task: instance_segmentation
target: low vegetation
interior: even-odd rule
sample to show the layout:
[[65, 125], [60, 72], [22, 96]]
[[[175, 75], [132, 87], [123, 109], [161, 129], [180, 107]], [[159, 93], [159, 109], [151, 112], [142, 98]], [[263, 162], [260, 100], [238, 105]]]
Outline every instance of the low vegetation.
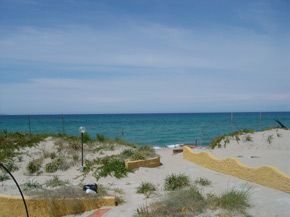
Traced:
[[2, 182], [10, 179], [9, 175], [8, 175], [5, 173], [0, 172], [0, 182]]
[[40, 184], [36, 181], [29, 181], [25, 183], [22, 185], [23, 190], [26, 192], [37, 191], [42, 189], [42, 185]]
[[231, 133], [220, 136], [215, 137], [211, 142], [210, 145], [211, 148], [213, 149], [217, 147], [220, 148], [222, 147], [222, 141], [224, 146], [225, 146], [229, 143], [230, 139], [229, 141], [230, 138], [235, 139], [238, 143], [241, 139], [240, 138], [241, 135], [254, 133], [256, 131], [249, 129], [243, 129], [241, 130], [235, 131]]
[[168, 176], [167, 176], [165, 180], [164, 187], [165, 190], [168, 191], [172, 191], [186, 187], [190, 185], [190, 179], [187, 175], [181, 174], [172, 174]]
[[66, 160], [65, 156], [61, 156], [63, 155], [59, 156], [53, 160], [49, 163], [48, 162], [45, 166], [45, 171], [48, 173], [53, 173], [57, 171], [57, 170], [61, 170], [64, 171], [68, 169], [69, 169], [70, 165], [68, 161]]
[[101, 160], [103, 164], [97, 168], [94, 173], [94, 175], [98, 181], [101, 177], [105, 177], [109, 175], [112, 176], [113, 176], [119, 179], [120, 178], [127, 176], [128, 171], [125, 165], [124, 161], [122, 161], [114, 157], [107, 157]]
[[40, 171], [41, 166], [42, 162], [42, 159], [36, 159], [31, 161], [27, 164], [26, 168], [29, 173], [30, 174], [34, 174]]
[[267, 141], [270, 145], [272, 143], [273, 139], [273, 135], [269, 135], [267, 138]]
[[[223, 213], [225, 209], [228, 213], [222, 216], [226, 216], [232, 217], [237, 216], [249, 216], [246, 211], [249, 206], [250, 208], [248, 191], [244, 191], [232, 190], [224, 193], [219, 196], [212, 194], [203, 195], [201, 190], [195, 186], [191, 186], [186, 188], [181, 189], [168, 193], [163, 199], [148, 206], [146, 205], [138, 208], [135, 217], [158, 217], [162, 216], [171, 217], [187, 217], [196, 216], [211, 210], [217, 210]], [[221, 216], [221, 215], [219, 214], [215, 216]]]
[[196, 184], [203, 186], [207, 186], [211, 185], [211, 181], [206, 178], [201, 177], [197, 178], [194, 182]]
[[143, 182], [140, 184], [141, 185], [137, 187], [137, 193], [142, 194], [143, 194], [147, 197], [145, 198], [149, 198], [152, 193], [156, 191], [156, 189], [155, 185], [149, 182]]
[[70, 183], [66, 180], [67, 181], [64, 181], [58, 178], [60, 177], [56, 176], [53, 176], [53, 178], [47, 181], [46, 184], [47, 187], [55, 188], [56, 187], [65, 186], [69, 184]]
[[42, 134], [32, 134], [17, 132], [9, 132], [3, 129], [0, 133], [0, 142], [1, 146], [0, 153], [0, 162], [11, 159], [17, 155], [20, 148], [31, 147], [35, 145], [39, 142], [43, 140], [48, 135]]

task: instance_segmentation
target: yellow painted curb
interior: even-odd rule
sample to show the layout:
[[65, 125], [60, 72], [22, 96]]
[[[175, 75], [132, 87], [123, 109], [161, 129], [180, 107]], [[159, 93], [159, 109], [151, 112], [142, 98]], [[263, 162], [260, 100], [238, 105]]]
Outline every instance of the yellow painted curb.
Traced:
[[[30, 217], [59, 217], [67, 215], [76, 214], [95, 209], [105, 206], [115, 206], [115, 197], [91, 198], [63, 198], [59, 199], [53, 198], [33, 198], [27, 197], [26, 200]], [[21, 198], [22, 197], [0, 195], [0, 217], [10, 217], [15, 216], [19, 217], [26, 216], [24, 205]]]
[[144, 160], [139, 160], [133, 161], [129, 160], [125, 160], [125, 165], [127, 169], [135, 169], [141, 167], [147, 167], [151, 168], [160, 166], [161, 165], [160, 160], [160, 156], [158, 156], [156, 157]]
[[212, 170], [237, 177], [241, 179], [256, 183], [265, 186], [279, 190], [285, 192], [290, 193], [290, 176], [282, 172], [278, 169], [274, 167], [270, 166], [264, 166], [256, 168], [250, 167], [242, 163], [238, 160], [234, 158], [229, 158], [222, 160], [215, 158], [211, 153], [207, 152], [203, 152], [197, 153], [193, 151], [188, 147], [183, 147], [183, 158], [197, 164]]

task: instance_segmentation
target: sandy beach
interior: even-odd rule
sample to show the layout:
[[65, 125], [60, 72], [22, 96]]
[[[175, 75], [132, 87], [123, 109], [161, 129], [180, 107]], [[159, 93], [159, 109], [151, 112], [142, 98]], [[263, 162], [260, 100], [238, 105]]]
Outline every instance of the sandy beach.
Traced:
[[[162, 165], [156, 168], [141, 168], [131, 173], [126, 177], [119, 179], [109, 176], [101, 179], [96, 182], [110, 189], [117, 189], [124, 199], [124, 203], [111, 209], [106, 215], [106, 217], [117, 217], [121, 216], [128, 217], [133, 216], [136, 212], [137, 208], [145, 204], [149, 204], [161, 198], [165, 193], [163, 185], [166, 177], [172, 173], [179, 174], [186, 174], [193, 181], [200, 177], [206, 178], [212, 182], [211, 186], [202, 187], [202, 192], [219, 194], [233, 188], [238, 189], [243, 189], [250, 188], [250, 202], [251, 206], [248, 211], [251, 216], [278, 217], [285, 217], [289, 216], [290, 210], [290, 194], [245, 181], [237, 178], [207, 169], [190, 162], [183, 159], [182, 153], [172, 155], [172, 149], [168, 148], [156, 150], [161, 159]], [[227, 146], [212, 150], [210, 149], [198, 148], [194, 151], [210, 151], [219, 158], [232, 157], [236, 157], [247, 165], [251, 166], [272, 165], [278, 168], [285, 173], [290, 174], [289, 163], [290, 131], [279, 129], [268, 130], [247, 135], [242, 135], [239, 143], [232, 139]], [[81, 183], [95, 183], [96, 179], [91, 175], [87, 175], [83, 181], [80, 176], [79, 165], [75, 165], [66, 171], [58, 171], [52, 174], [28, 175], [23, 165], [44, 149], [52, 152], [55, 148], [53, 138], [48, 138], [36, 147], [23, 150], [24, 156], [22, 163], [17, 163], [20, 169], [14, 173], [18, 181], [22, 184], [28, 181], [36, 181], [43, 184], [55, 174], [62, 180], [69, 180], [70, 184], [76, 186]], [[147, 181], [151, 182], [157, 186], [157, 192], [148, 198], [141, 194], [136, 194], [136, 189], [143, 181]], [[0, 184], [0, 194], [16, 195], [18, 194], [10, 179]], [[101, 155], [112, 155], [125, 149], [121, 146], [113, 151], [106, 151]], [[92, 159], [100, 154], [85, 152], [86, 159]], [[216, 216], [215, 213], [208, 212], [199, 216]], [[79, 217], [86, 217], [90, 212], [77, 215], [73, 215]], [[252, 139], [251, 141], [246, 141], [246, 137], [250, 135]], [[266, 140], [272, 135], [271, 144]]]

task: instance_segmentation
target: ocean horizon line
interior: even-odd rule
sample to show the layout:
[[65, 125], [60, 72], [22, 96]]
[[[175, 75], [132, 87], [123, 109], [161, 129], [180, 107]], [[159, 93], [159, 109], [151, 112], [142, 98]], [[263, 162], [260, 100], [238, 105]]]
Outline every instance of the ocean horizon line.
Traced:
[[166, 114], [170, 115], [179, 114], [177, 115], [188, 114], [229, 114], [234, 113], [238, 114], [243, 113], [289, 113], [290, 111], [231, 111], [233, 112], [227, 111], [220, 111], [215, 112], [144, 112], [120, 113], [32, 113], [12, 114], [0, 114], [0, 116], [41, 116], [48, 115], [46, 116], [52, 115], [50, 116], [67, 115], [162, 115], [160, 114], [168, 115]]

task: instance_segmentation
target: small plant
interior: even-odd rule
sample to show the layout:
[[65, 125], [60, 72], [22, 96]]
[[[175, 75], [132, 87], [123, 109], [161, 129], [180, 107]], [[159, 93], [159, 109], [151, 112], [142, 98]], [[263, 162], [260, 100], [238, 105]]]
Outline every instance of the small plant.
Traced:
[[250, 207], [249, 201], [248, 196], [249, 198], [249, 194], [248, 190], [240, 191], [232, 189], [232, 190], [229, 191], [223, 194], [219, 197], [218, 198], [218, 206], [225, 209], [238, 211], [243, 212], [246, 208]]
[[140, 186], [138, 186], [137, 191], [137, 193], [142, 194], [143, 194], [147, 197], [145, 198], [149, 198], [151, 194], [155, 191], [156, 191], [156, 189], [155, 185], [149, 182], [142, 182]]
[[186, 187], [190, 185], [190, 181], [189, 177], [183, 174], [175, 175], [177, 174], [173, 174], [168, 176], [167, 176], [165, 180], [164, 189], [167, 191], [172, 191]]
[[10, 178], [7, 174], [3, 173], [0, 173], [0, 182], [2, 182], [10, 179]]
[[17, 171], [19, 168], [15, 165], [15, 161], [11, 160], [7, 160], [4, 164], [9, 171], [12, 172]]
[[42, 189], [42, 185], [40, 184], [36, 181], [29, 181], [23, 184], [23, 190], [26, 191], [33, 191], [37, 190]]
[[103, 159], [103, 165], [97, 169], [96, 173], [95, 171], [95, 176], [98, 180], [101, 177], [105, 177], [109, 175], [117, 178], [121, 178], [127, 176], [128, 171], [126, 167], [124, 162], [118, 159], [110, 157]]
[[69, 183], [68, 181], [64, 181], [59, 179], [58, 176], [53, 176], [53, 178], [47, 181], [46, 184], [47, 187], [52, 187], [52, 188], [61, 186], [65, 186]]
[[90, 136], [86, 131], [83, 135], [83, 142], [86, 143], [90, 141], [91, 141], [91, 137]]
[[79, 159], [79, 155], [75, 153], [76, 154], [73, 154], [72, 158], [74, 166], [75, 165], [78, 163]]
[[249, 135], [247, 135], [245, 139], [245, 140], [249, 142], [249, 141], [253, 141], [253, 138]]
[[211, 181], [205, 178], [201, 177], [197, 179], [196, 179], [194, 183], [197, 184], [201, 185], [202, 186], [207, 186], [211, 185]]
[[107, 139], [103, 134], [97, 134], [96, 137], [96, 141], [103, 143], [108, 140]]
[[59, 156], [59, 157], [55, 159], [51, 162], [46, 164], [45, 167], [45, 171], [48, 173], [53, 173], [60, 169], [61, 170], [65, 171], [66, 170], [70, 167], [69, 163], [66, 160], [64, 156]]
[[53, 173], [57, 171], [58, 169], [58, 165], [56, 161], [52, 161], [52, 162], [46, 164], [45, 167], [45, 171], [48, 173]]
[[273, 139], [273, 135], [269, 135], [267, 138], [267, 141], [270, 145], [272, 143]]
[[51, 154], [50, 152], [50, 157], [52, 160], [56, 158], [56, 154], [57, 153], [53, 152]]
[[125, 149], [125, 150], [121, 152], [120, 156], [122, 157], [120, 158], [126, 159], [130, 158], [134, 153], [135, 152], [131, 149]]
[[35, 159], [37, 160], [33, 160], [29, 162], [26, 168], [30, 174], [33, 174], [39, 172], [39, 171], [41, 167], [42, 160], [40, 159]]

